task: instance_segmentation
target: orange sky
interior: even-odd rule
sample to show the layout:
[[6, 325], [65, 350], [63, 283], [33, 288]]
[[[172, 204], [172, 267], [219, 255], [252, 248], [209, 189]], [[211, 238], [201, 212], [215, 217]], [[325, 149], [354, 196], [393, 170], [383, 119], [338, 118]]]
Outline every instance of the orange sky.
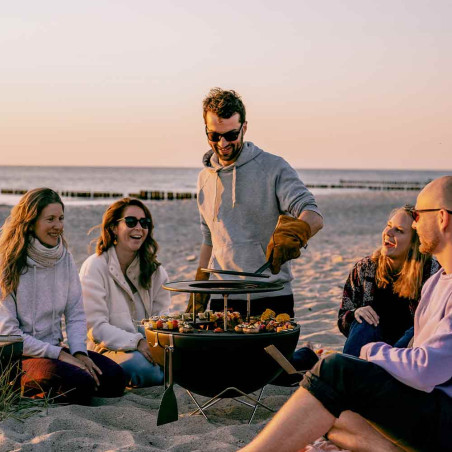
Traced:
[[200, 159], [206, 147], [201, 110], [202, 98], [213, 85], [238, 90], [246, 103], [249, 125], [246, 138], [264, 149], [284, 157], [296, 168], [452, 169], [452, 63], [450, 21], [452, 9], [451, 1], [383, 0], [230, 1], [226, 4], [206, 1], [82, 0], [75, 2], [21, 0], [3, 3], [0, 28], [0, 165], [200, 166]]

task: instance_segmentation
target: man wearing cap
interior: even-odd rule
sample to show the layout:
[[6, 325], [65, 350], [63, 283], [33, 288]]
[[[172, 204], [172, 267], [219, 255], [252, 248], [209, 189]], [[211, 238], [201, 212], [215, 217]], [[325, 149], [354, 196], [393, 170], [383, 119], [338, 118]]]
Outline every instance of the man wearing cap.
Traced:
[[[204, 168], [198, 177], [198, 202], [203, 240], [196, 280], [209, 280], [209, 274], [201, 271], [201, 267], [254, 273], [267, 259], [271, 261], [271, 278], [265, 281], [283, 283], [283, 289], [275, 293], [258, 293], [252, 295], [251, 315], [260, 315], [267, 307], [278, 313], [294, 314], [294, 301], [290, 282], [293, 278], [289, 261], [300, 256], [300, 248], [306, 246], [309, 239], [323, 227], [323, 221], [312, 193], [307, 189], [294, 169], [282, 158], [266, 152], [244, 139], [248, 126], [244, 104], [237, 92], [213, 88], [202, 102], [206, 136], [211, 149], [203, 157]], [[197, 294], [191, 297], [187, 310], [191, 310], [194, 299], [196, 311], [205, 311], [209, 296]], [[244, 295], [229, 295], [229, 306], [243, 313], [247, 310]], [[212, 298], [211, 309], [222, 310], [222, 300]]]

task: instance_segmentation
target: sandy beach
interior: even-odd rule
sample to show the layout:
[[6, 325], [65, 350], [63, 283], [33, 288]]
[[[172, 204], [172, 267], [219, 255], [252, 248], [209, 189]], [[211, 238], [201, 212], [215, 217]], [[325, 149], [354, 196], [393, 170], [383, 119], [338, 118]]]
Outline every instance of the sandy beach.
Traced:
[[[258, 409], [253, 424], [247, 425], [250, 409], [231, 400], [224, 400], [209, 410], [210, 423], [201, 416], [188, 416], [195, 407], [183, 389], [176, 386], [180, 420], [157, 428], [156, 419], [163, 388], [157, 387], [128, 391], [124, 397], [116, 399], [96, 399], [93, 407], [69, 406], [51, 407], [23, 422], [11, 418], [0, 423], [0, 451], [48, 451], [89, 450], [154, 451], [159, 450], [188, 451], [203, 450], [234, 451], [250, 441], [273, 415], [264, 409]], [[309, 246], [293, 264], [296, 321], [301, 325], [300, 342], [309, 341], [317, 348], [340, 351], [345, 339], [337, 329], [336, 319], [344, 282], [354, 262], [370, 253], [379, 245], [380, 235], [390, 211], [397, 206], [415, 202], [416, 192], [362, 192], [337, 192], [315, 196], [325, 219], [325, 228], [309, 242]], [[201, 240], [196, 202], [191, 201], [166, 201], [149, 203], [156, 227], [155, 235], [160, 247], [158, 256], [172, 280], [194, 279]], [[88, 236], [87, 231], [101, 220], [106, 205], [68, 205], [66, 209], [65, 231], [69, 246], [79, 268], [89, 254], [88, 247], [91, 240], [96, 238], [95, 232]], [[294, 389], [267, 385], [263, 401], [275, 410], [283, 405]], [[172, 297], [172, 311], [179, 311], [185, 308], [187, 295], [179, 294]], [[0, 225], [10, 212], [10, 206], [0, 206]]]

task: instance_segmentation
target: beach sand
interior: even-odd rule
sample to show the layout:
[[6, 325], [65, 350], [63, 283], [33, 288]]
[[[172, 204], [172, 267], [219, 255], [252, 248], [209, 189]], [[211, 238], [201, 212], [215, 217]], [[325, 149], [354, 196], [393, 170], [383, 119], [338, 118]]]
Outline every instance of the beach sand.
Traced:
[[[273, 415], [260, 407], [252, 424], [247, 424], [251, 409], [228, 398], [209, 409], [209, 423], [201, 416], [188, 416], [195, 407], [183, 389], [176, 385], [175, 390], [178, 401], [180, 418], [177, 422], [157, 427], [156, 418], [163, 388], [157, 387], [128, 391], [124, 397], [116, 399], [96, 399], [92, 407], [70, 406], [51, 407], [23, 422], [10, 418], [0, 423], [0, 451], [57, 451], [90, 450], [153, 451], [157, 450], [190, 451], [203, 450], [234, 451], [251, 441]], [[369, 254], [379, 245], [381, 232], [392, 208], [415, 201], [416, 192], [363, 192], [337, 192], [315, 196], [325, 219], [325, 228], [309, 242], [309, 246], [293, 264], [296, 321], [301, 325], [300, 343], [310, 341], [317, 348], [340, 351], [345, 339], [337, 329], [336, 320], [344, 283], [353, 264], [359, 259]], [[194, 279], [201, 240], [196, 201], [154, 201], [149, 204], [155, 223], [155, 235], [160, 247], [158, 256], [172, 280]], [[96, 235], [87, 236], [87, 231], [93, 226], [100, 223], [106, 205], [72, 205], [67, 203], [65, 233], [78, 268], [89, 254], [88, 244]], [[295, 389], [267, 385], [262, 401], [274, 409], [280, 408]], [[172, 297], [172, 310], [179, 311], [185, 308], [187, 296], [183, 293]], [[11, 211], [9, 206], [0, 206], [0, 225]], [[327, 450], [319, 446], [310, 450]]]

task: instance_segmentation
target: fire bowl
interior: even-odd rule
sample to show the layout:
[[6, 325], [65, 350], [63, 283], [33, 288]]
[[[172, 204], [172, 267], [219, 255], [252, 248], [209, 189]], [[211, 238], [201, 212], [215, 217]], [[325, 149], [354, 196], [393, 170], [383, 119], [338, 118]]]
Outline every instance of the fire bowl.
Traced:
[[[194, 393], [208, 397], [212, 397], [229, 387], [235, 387], [248, 394], [257, 390], [269, 383], [281, 373], [281, 368], [263, 349], [269, 345], [273, 344], [283, 353], [286, 358], [290, 359], [296, 347], [301, 328], [297, 325], [294, 329], [281, 332], [247, 334], [230, 332], [215, 333], [208, 331], [196, 330], [192, 333], [184, 333], [145, 329], [146, 337], [150, 347], [152, 358], [162, 367], [164, 363], [164, 347], [169, 344], [169, 334], [173, 335], [174, 342], [173, 365], [173, 380], [182, 387]], [[225, 393], [223, 397], [235, 397], [234, 393]]]

